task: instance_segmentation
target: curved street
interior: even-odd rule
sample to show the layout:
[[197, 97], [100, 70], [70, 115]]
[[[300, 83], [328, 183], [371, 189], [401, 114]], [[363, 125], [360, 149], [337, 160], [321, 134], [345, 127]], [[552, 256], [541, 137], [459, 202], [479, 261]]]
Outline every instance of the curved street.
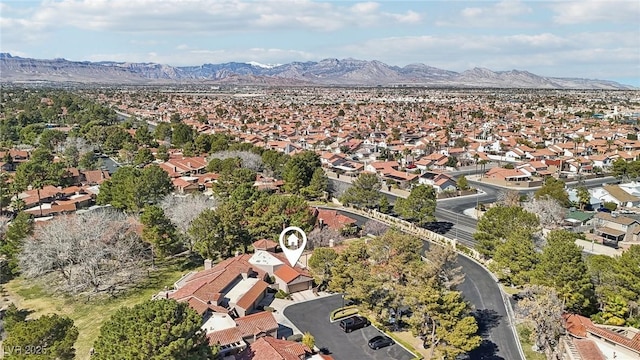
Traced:
[[[474, 306], [474, 315], [478, 322], [483, 341], [481, 346], [469, 354], [472, 360], [515, 360], [522, 359], [515, 336], [512, 329], [503, 298], [503, 294], [498, 284], [487, 270], [469, 258], [459, 255], [458, 262], [466, 278], [459, 288], [465, 298]], [[337, 210], [346, 215], [362, 220], [367, 215], [350, 211], [346, 209]], [[430, 245], [429, 241], [423, 240], [423, 250], [427, 250]]]

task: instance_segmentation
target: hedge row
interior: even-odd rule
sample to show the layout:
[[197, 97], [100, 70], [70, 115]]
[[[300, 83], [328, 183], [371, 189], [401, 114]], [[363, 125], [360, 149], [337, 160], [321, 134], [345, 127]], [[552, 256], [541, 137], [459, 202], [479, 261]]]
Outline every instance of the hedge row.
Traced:
[[354, 315], [358, 313], [358, 308], [354, 305], [350, 305], [352, 306], [348, 306], [341, 308], [337, 309], [331, 312], [330, 316], [330, 320], [335, 320], [343, 318], [349, 316]]

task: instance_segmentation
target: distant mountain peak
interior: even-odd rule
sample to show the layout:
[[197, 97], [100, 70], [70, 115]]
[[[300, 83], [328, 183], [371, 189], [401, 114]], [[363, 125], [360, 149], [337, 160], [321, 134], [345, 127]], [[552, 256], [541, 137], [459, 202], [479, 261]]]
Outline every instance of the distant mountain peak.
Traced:
[[334, 85], [383, 86], [406, 85], [432, 87], [542, 88], [567, 89], [636, 89], [613, 81], [569, 78], [553, 78], [536, 75], [524, 70], [495, 71], [485, 68], [477, 67], [460, 73], [437, 68], [420, 63], [414, 63], [402, 67], [389, 65], [377, 60], [370, 60], [326, 58], [319, 61], [293, 62], [286, 64], [266, 64], [255, 61], [175, 67], [163, 64], [152, 63], [68, 61], [64, 59], [44, 60], [16, 57], [8, 53], [0, 53], [0, 82], [44, 81], [59, 82], [134, 84], [183, 83], [208, 81], [229, 84], [286, 85]]

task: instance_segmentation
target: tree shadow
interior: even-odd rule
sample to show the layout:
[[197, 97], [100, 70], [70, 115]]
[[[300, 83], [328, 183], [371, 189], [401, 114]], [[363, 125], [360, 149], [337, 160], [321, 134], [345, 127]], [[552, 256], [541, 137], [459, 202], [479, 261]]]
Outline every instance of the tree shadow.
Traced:
[[470, 360], [506, 360], [497, 354], [498, 350], [498, 346], [494, 343], [488, 339], [484, 339], [481, 343], [479, 347], [468, 353]]
[[503, 358], [497, 355], [498, 350], [498, 346], [490, 340], [486, 338], [492, 329], [499, 325], [502, 316], [495, 311], [490, 309], [478, 309], [472, 313], [478, 325], [478, 335], [484, 338], [479, 347], [468, 353], [470, 360], [504, 360]]
[[449, 222], [437, 221], [435, 222], [431, 222], [425, 225], [424, 228], [431, 231], [442, 235], [445, 234], [450, 231], [453, 227], [453, 223]]
[[499, 325], [502, 316], [498, 315], [496, 311], [489, 309], [478, 309], [480, 310], [475, 310], [472, 314], [476, 320], [478, 327], [478, 334], [482, 336], [487, 336], [491, 329], [492, 329]]
[[281, 324], [278, 324], [277, 334], [277, 338], [280, 339], [287, 339], [288, 337], [293, 335], [293, 331], [292, 328], [286, 326]]

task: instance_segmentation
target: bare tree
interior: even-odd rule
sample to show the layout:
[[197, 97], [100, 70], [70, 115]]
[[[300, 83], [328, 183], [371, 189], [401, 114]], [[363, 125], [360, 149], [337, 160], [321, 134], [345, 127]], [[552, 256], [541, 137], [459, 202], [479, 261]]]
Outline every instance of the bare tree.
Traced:
[[181, 235], [185, 242], [185, 246], [192, 252], [194, 241], [188, 231], [194, 219], [198, 217], [204, 210], [217, 208], [219, 202], [203, 194], [193, 194], [188, 196], [181, 196], [169, 195], [164, 198], [160, 204], [161, 207], [164, 211], [165, 215], [169, 218]]
[[504, 190], [506, 191], [502, 191], [498, 192], [497, 197], [497, 202], [505, 206], [520, 206], [520, 194], [518, 191], [514, 190]]
[[564, 332], [562, 315], [564, 312], [564, 306], [554, 289], [537, 285], [526, 288], [523, 299], [518, 302], [517, 308], [518, 314], [531, 322], [534, 327], [532, 334], [532, 339], [535, 345], [537, 351], [544, 352], [548, 360], [559, 360], [561, 356], [559, 343], [560, 339]]
[[553, 228], [558, 226], [564, 221], [566, 214], [566, 210], [557, 200], [547, 197], [539, 199], [534, 198], [527, 202], [523, 203], [523, 208], [527, 211], [536, 214], [538, 217], [541, 225], [546, 228]]
[[374, 220], [368, 220], [364, 225], [363, 230], [364, 234], [369, 234], [375, 236], [379, 236], [383, 234], [387, 231], [389, 227], [385, 224], [381, 222]]
[[82, 154], [93, 151], [93, 146], [88, 143], [84, 138], [78, 137], [67, 137], [64, 142], [58, 145], [56, 149], [57, 153], [62, 153], [68, 148], [76, 148], [80, 154]]
[[8, 217], [3, 215], [1, 216], [0, 217], [0, 239], [2, 239], [8, 228], [9, 223], [11, 219]]
[[330, 240], [333, 240], [335, 245], [336, 245], [342, 242], [343, 238], [339, 232], [327, 226], [321, 228], [316, 228], [311, 231], [308, 235], [308, 241], [307, 248], [312, 249], [318, 247], [328, 247], [330, 243]]
[[34, 278], [53, 273], [59, 274], [64, 280], [60, 286], [63, 291], [75, 293], [91, 289], [95, 292], [114, 289], [120, 286], [129, 285], [143, 273], [142, 263], [146, 258], [144, 245], [135, 231], [137, 222], [114, 210], [100, 210], [78, 215], [59, 216], [36, 228], [34, 234], [26, 240], [19, 258], [21, 271], [25, 276]]
[[261, 156], [252, 152], [248, 151], [239, 151], [235, 150], [233, 151], [221, 151], [214, 153], [210, 156], [209, 160], [215, 158], [223, 160], [230, 158], [239, 158], [241, 161], [241, 167], [253, 170], [257, 172], [261, 171], [263, 167], [263, 162]]
[[454, 289], [464, 281], [464, 274], [462, 271], [462, 267], [457, 265], [457, 253], [449, 247], [432, 244], [429, 248], [425, 255], [427, 262], [431, 265], [431, 269], [439, 279], [445, 289], [450, 290]]

